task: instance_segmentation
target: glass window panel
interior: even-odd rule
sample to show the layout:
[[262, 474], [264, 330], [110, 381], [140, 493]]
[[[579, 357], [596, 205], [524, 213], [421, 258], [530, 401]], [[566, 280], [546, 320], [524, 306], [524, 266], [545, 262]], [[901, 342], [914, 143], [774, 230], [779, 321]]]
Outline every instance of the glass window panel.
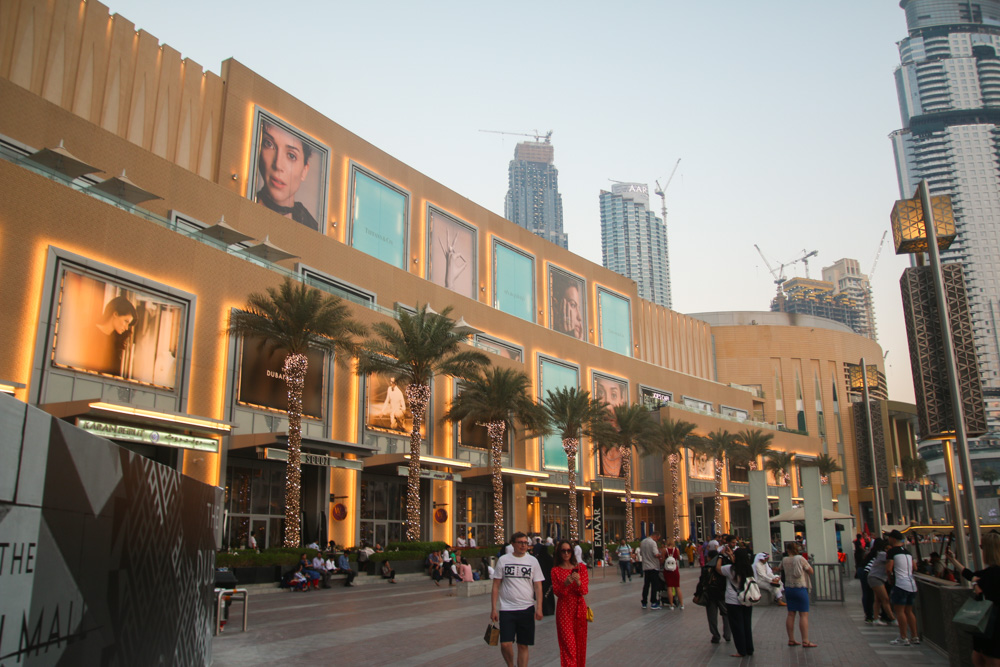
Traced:
[[386, 497], [386, 490], [384, 482], [377, 482], [372, 484], [372, 494], [373, 514], [376, 519], [384, 519], [388, 518], [387, 514]]
[[[540, 359], [541, 388], [540, 397], [543, 401], [548, 392], [561, 388], [579, 387], [578, 372], [576, 368], [566, 366], [547, 359]], [[560, 437], [557, 433], [544, 437], [542, 450], [543, 454], [542, 464], [545, 469], [567, 471], [568, 467], [567, 457]], [[579, 466], [580, 456], [578, 456], [578, 470]]]
[[406, 269], [406, 222], [407, 196], [360, 171], [355, 171], [352, 235], [352, 245], [357, 249], [399, 268]]
[[534, 262], [533, 258], [501, 243], [494, 242], [494, 307], [503, 312], [534, 322]]
[[628, 356], [632, 356], [631, 330], [629, 301], [625, 298], [602, 289], [598, 289], [598, 302], [600, 321], [600, 347]]

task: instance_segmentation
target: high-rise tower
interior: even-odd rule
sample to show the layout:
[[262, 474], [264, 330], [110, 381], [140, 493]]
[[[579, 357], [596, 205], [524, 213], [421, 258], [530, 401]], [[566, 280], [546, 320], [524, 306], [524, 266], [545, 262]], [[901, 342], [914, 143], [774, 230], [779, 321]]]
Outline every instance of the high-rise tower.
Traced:
[[516, 145], [514, 158], [509, 164], [509, 187], [505, 200], [505, 218], [568, 250], [568, 236], [563, 230], [563, 215], [562, 200], [558, 190], [558, 171], [554, 164], [554, 148], [547, 138], [544, 142], [522, 142]]
[[901, 197], [911, 198], [920, 179], [927, 178], [933, 195], [952, 195], [958, 237], [949, 250], [942, 253], [942, 261], [958, 263], [964, 267], [983, 388], [987, 396], [1000, 394], [1000, 362], [997, 326], [1000, 322], [1000, 135], [1000, 0], [902, 0], [899, 5], [906, 13], [908, 36], [899, 43], [901, 63], [895, 74], [903, 127], [890, 135], [895, 155]]
[[611, 192], [601, 191], [600, 200], [603, 263], [605, 267], [636, 281], [640, 297], [668, 308], [672, 307], [670, 284], [666, 224], [649, 209], [648, 185], [638, 183], [615, 183]]
[[871, 287], [868, 276], [861, 273], [859, 262], [855, 259], [842, 258], [830, 266], [822, 268], [822, 279], [834, 285], [834, 295], [844, 294], [854, 302], [857, 313], [857, 318], [853, 327], [856, 332], [877, 341], [876, 321]]

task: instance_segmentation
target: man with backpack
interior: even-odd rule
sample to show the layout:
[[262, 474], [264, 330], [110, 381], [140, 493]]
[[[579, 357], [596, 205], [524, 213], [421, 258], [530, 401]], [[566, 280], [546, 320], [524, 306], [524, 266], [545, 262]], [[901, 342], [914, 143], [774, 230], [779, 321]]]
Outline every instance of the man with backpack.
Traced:
[[705, 602], [707, 620], [712, 637], [711, 642], [715, 644], [720, 643], [720, 635], [718, 627], [718, 615], [722, 614], [723, 628], [721, 637], [727, 642], [731, 641], [731, 631], [725, 603], [726, 578], [716, 572], [716, 563], [721, 557], [723, 564], [730, 564], [729, 558], [719, 555], [718, 551], [712, 549], [707, 552], [706, 563], [702, 569], [695, 595], [699, 601], [704, 600]]

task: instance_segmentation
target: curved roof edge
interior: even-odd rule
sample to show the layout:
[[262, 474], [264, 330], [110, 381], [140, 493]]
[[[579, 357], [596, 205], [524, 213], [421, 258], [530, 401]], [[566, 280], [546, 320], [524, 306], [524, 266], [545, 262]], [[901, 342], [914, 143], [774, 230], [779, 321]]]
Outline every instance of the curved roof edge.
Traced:
[[792, 313], [765, 311], [717, 311], [719, 312], [687, 313], [688, 316], [705, 322], [714, 327], [725, 326], [749, 326], [753, 325], [772, 326], [792, 326], [829, 329], [833, 331], [850, 333], [857, 335], [850, 327], [830, 319], [809, 315]]

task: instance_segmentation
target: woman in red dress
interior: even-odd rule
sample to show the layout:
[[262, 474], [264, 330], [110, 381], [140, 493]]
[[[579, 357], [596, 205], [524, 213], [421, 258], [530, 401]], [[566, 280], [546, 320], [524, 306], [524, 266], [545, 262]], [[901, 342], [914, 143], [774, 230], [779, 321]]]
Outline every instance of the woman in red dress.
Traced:
[[[666, 595], [663, 603], [666, 609], [679, 608], [684, 609], [682, 593], [680, 587], [680, 551], [676, 546], [673, 538], [669, 538], [663, 555], [664, 585]], [[673, 570], [669, 569], [670, 563], [670, 558], [673, 558]]]
[[552, 569], [551, 575], [553, 590], [558, 599], [556, 614], [558, 639], [562, 667], [584, 667], [586, 659], [587, 621], [587, 606], [585, 596], [588, 592], [588, 572], [585, 564], [577, 563], [572, 546], [568, 541], [563, 540], [557, 543], [555, 557], [556, 564]]

